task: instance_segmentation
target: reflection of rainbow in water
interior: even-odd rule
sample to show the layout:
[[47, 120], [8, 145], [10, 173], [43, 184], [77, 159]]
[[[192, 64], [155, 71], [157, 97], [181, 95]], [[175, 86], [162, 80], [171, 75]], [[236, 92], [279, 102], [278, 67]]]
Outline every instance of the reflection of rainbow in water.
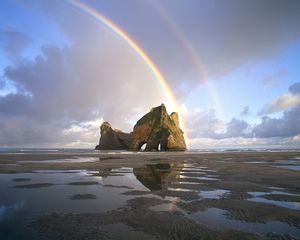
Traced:
[[[168, 101], [167, 106], [174, 110], [176, 110], [179, 114], [179, 119], [181, 127], [186, 134], [185, 122], [184, 121], [183, 114], [178, 105], [175, 97], [168, 83], [158, 68], [152, 60], [136, 41], [127, 33], [117, 25], [105, 16], [100, 13], [96, 10], [85, 4], [76, 0], [64, 0], [68, 3], [77, 8], [99, 21], [110, 29], [118, 35], [121, 39], [125, 40], [128, 45], [140, 56], [150, 69], [159, 81], [167, 97]], [[187, 137], [186, 135], [186, 140], [188, 140]]]

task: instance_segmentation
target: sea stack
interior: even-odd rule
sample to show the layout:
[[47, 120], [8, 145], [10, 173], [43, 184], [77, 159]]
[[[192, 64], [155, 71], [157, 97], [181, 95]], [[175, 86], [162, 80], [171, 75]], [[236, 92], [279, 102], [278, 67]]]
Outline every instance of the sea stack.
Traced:
[[186, 145], [183, 133], [179, 126], [178, 113], [174, 112], [168, 115], [165, 105], [161, 104], [160, 106], [152, 108], [150, 112], [145, 115], [138, 121], [134, 127], [133, 134], [133, 140], [131, 146], [131, 150], [135, 151], [139, 151], [144, 144], [146, 144], [145, 151], [182, 151], [186, 150]]
[[98, 145], [94, 148], [97, 150], [127, 150], [129, 149], [132, 142], [132, 133], [125, 133], [120, 130], [115, 129], [113, 130], [109, 122], [103, 122], [101, 126], [100, 127], [100, 132], [101, 136], [99, 141], [99, 145]]
[[152, 108], [151, 111], [138, 120], [134, 127], [133, 132], [129, 133], [125, 133], [119, 130], [113, 130], [109, 122], [103, 122], [100, 128], [100, 133], [101, 135], [99, 143], [95, 149], [100, 150], [125, 150], [140, 151], [145, 143], [145, 147], [144, 151], [186, 151], [186, 145], [183, 133], [179, 126], [178, 114], [174, 112], [168, 115], [165, 105], [161, 104], [160, 106]]

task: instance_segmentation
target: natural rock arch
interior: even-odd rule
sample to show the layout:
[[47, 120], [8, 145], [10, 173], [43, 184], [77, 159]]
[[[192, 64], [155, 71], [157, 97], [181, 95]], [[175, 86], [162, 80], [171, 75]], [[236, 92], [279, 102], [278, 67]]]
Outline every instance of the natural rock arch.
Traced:
[[163, 103], [162, 105], [151, 109], [151, 111], [145, 115], [138, 121], [134, 127], [133, 136], [133, 141], [131, 147], [131, 149], [135, 151], [139, 151], [142, 143], [148, 142], [145, 151], [158, 151], [158, 147], [160, 143], [160, 151], [182, 151], [186, 150], [186, 146], [182, 131], [179, 127], [178, 115], [175, 113], [168, 115], [166, 108]]
[[147, 142], [142, 142], [139, 147], [139, 149], [138, 147], [139, 151], [145, 151], [145, 150], [147, 146]]
[[125, 150], [140, 151], [143, 145], [146, 144], [145, 151], [182, 151], [186, 150], [186, 145], [183, 133], [179, 126], [178, 115], [174, 112], [168, 115], [165, 105], [161, 104], [162, 105], [151, 109], [151, 111], [142, 117], [136, 124], [132, 133], [125, 133], [119, 130], [113, 129], [108, 122], [103, 122], [100, 128], [100, 133], [101, 135], [99, 143], [95, 148], [99, 150], [119, 150], [123, 149]]

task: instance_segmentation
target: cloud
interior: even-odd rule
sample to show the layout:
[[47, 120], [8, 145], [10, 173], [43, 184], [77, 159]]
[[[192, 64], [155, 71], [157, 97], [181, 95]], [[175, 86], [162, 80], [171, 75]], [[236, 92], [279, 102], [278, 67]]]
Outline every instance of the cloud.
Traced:
[[[259, 112], [267, 114], [279, 111], [283, 111], [282, 117], [276, 118], [272, 118], [267, 116], [263, 116], [260, 123], [258, 124], [251, 125], [244, 120], [235, 118], [226, 123], [223, 122], [215, 116], [214, 111], [202, 112], [197, 111], [190, 115], [189, 121], [193, 123], [190, 128], [194, 130], [189, 132], [191, 132], [191, 137], [195, 139], [200, 138], [220, 139], [235, 138], [247, 138], [245, 139], [259, 138], [263, 139], [270, 138], [267, 142], [271, 144], [273, 140], [275, 144], [280, 144], [280, 138], [282, 138], [282, 143], [287, 142], [293, 144], [295, 143], [297, 138], [300, 134], [300, 103], [299, 99], [300, 87], [300, 83], [292, 84], [289, 89], [291, 93], [284, 95], [265, 107]], [[247, 106], [242, 112], [248, 112]], [[204, 128], [207, 131], [203, 131]], [[290, 138], [285, 140], [284, 138]]]
[[[286, 48], [292, 44], [300, 40], [300, 30], [299, 26], [300, 16], [300, 2], [296, 0], [285, 1], [277, 0], [267, 0], [263, 1], [257, 0], [250, 1], [230, 0], [221, 1], [217, 4], [213, 1], [206, 0], [202, 1], [192, 1], [168, 0], [159, 3], [175, 22], [176, 26], [182, 29], [184, 35], [194, 48], [194, 54], [198, 54], [200, 59], [209, 75], [210, 79], [218, 78], [233, 71], [246, 64], [250, 64], [255, 63], [259, 60], [271, 59], [277, 56]], [[171, 45], [169, 55], [164, 52], [165, 56], [165, 64], [167, 67], [169, 61], [178, 58], [172, 58], [172, 52], [180, 54], [189, 59], [185, 62], [195, 69], [191, 58], [188, 54], [186, 49], [181, 52], [176, 44], [173, 50]], [[171, 35], [175, 42], [174, 35]], [[193, 70], [187, 67], [191, 71]]]
[[284, 95], [265, 106], [259, 113], [262, 114], [268, 114], [276, 112], [283, 111], [282, 117], [277, 118], [273, 118], [266, 116], [262, 117], [261, 123], [253, 127], [253, 135], [260, 138], [264, 138], [281, 137], [281, 138], [288, 137], [296, 138], [300, 133], [300, 81], [290, 86], [289, 89], [290, 93]]
[[284, 70], [280, 70], [274, 74], [263, 79], [263, 86], [265, 90], [267, 89], [276, 88], [280, 87], [284, 82], [284, 78], [287, 74], [288, 73]]
[[[265, 139], [265, 144], [274, 144], [276, 145], [281, 144], [285, 145], [292, 144], [296, 144], [299, 139], [300, 131], [300, 109], [299, 94], [300, 92], [299, 83], [295, 83], [289, 87], [291, 94], [282, 96], [267, 107], [263, 109], [266, 112], [271, 113], [279, 110], [280, 109], [284, 111], [282, 117], [274, 118], [266, 116], [263, 116], [260, 123], [251, 125], [244, 120], [243, 119], [233, 118], [228, 122], [226, 123], [222, 121], [215, 116], [215, 111], [211, 109], [204, 111], [196, 110], [191, 112], [187, 112], [188, 134], [192, 142], [202, 141], [203, 139], [220, 140], [220, 144], [224, 143], [225, 139], [242, 139], [240, 138], [248, 139], [247, 141], [257, 140], [256, 144], [263, 144], [261, 139]], [[225, 140], [232, 143], [236, 140]], [[247, 110], [245, 107], [243, 111]]]
[[300, 82], [298, 82], [294, 84], [289, 87], [289, 91], [293, 94], [296, 95], [300, 95]]
[[[133, 37], [148, 52], [170, 81], [171, 85], [177, 96], [186, 96], [193, 88], [204, 80], [203, 68], [210, 81], [216, 80], [247, 64], [250, 65], [279, 56], [286, 48], [300, 40], [300, 31], [299, 27], [300, 15], [300, 2], [296, 0], [283, 1], [279, 0], [255, 0], [251, 1], [225, 0], [218, 3], [209, 0], [195, 1], [166, 0], [164, 1], [130, 1], [125, 4], [110, 4], [105, 1], [92, 2], [91, 6], [109, 17]], [[60, 9], [54, 5], [62, 5], [55, 1], [44, 1], [46, 12], [50, 19], [58, 18], [62, 26], [71, 25], [64, 8]], [[75, 19], [72, 27], [74, 32], [86, 26]], [[158, 10], [153, 5], [163, 9], [163, 11]], [[195, 56], [199, 57], [198, 62]], [[178, 29], [182, 34], [178, 34]], [[191, 48], [186, 46], [190, 44]]]
[[243, 107], [245, 108], [241, 111], [240, 116], [241, 117], [243, 118], [244, 117], [248, 116], [250, 112], [250, 107], [249, 106], [245, 106], [247, 107]]
[[202, 111], [198, 109], [194, 111], [187, 113], [188, 133], [189, 138], [194, 139], [200, 138], [223, 139], [227, 138], [244, 137], [248, 137], [250, 134], [246, 132], [250, 126], [246, 121], [239, 119], [235, 118], [231, 119], [228, 123], [226, 123], [219, 119], [215, 115], [215, 109], [202, 110]]
[[225, 126], [224, 122], [217, 118], [216, 118], [215, 114], [215, 110], [213, 109], [203, 110], [197, 109], [195, 110], [190, 112], [186, 112], [185, 117], [186, 117], [187, 129], [187, 134], [191, 139], [196, 138], [215, 138], [216, 136], [216, 132], [219, 132], [224, 130]]
[[283, 111], [284, 110], [286, 110], [296, 106], [300, 104], [300, 95], [286, 94], [276, 99], [262, 108], [259, 112], [258, 114], [261, 115], [265, 115]]
[[30, 41], [30, 37], [26, 34], [25, 33], [11, 27], [7, 27], [7, 28], [3, 30], [0, 32], [0, 36], [2, 48], [9, 59], [14, 60], [18, 59], [20, 56], [23, 50], [29, 45]]
[[249, 125], [246, 121], [234, 118], [229, 122], [227, 124], [226, 132], [222, 134], [219, 134], [219, 137], [222, 138], [227, 138], [242, 137], [246, 137], [247, 135], [245, 131], [246, 131], [249, 126]]
[[285, 138], [279, 137], [269, 138], [245, 138], [241, 137], [233, 138], [218, 139], [202, 138], [192, 139], [188, 142], [191, 149], [216, 149], [220, 148], [242, 149], [252, 148], [259, 149], [267, 149], [272, 148], [276, 149], [283, 148], [289, 149], [288, 148], [294, 149], [292, 148], [298, 148], [300, 142], [299, 137]]
[[58, 1], [46, 12], [68, 38], [68, 45], [63, 47], [51, 46], [43, 46], [37, 56], [14, 61], [3, 70], [3, 79], [8, 82], [16, 88], [16, 92], [0, 96], [0, 146], [7, 146], [75, 146], [95, 146], [99, 139], [99, 127], [91, 126], [87, 123], [95, 121], [100, 125], [100, 118], [111, 122], [114, 127], [128, 131], [132, 129], [131, 123], [137, 121], [131, 116], [138, 116], [150, 110], [152, 106], [158, 105], [168, 100], [156, 78], [139, 56], [106, 27], [94, 21], [77, 11]]
[[255, 126], [253, 130], [253, 134], [257, 137], [261, 138], [280, 137], [292, 137], [296, 136], [300, 134], [300, 105], [297, 105], [297, 106], [283, 112], [283, 116], [280, 118], [271, 118], [266, 116], [262, 118], [262, 119], [261, 123]]
[[29, 117], [21, 116], [15, 117], [11, 116], [4, 119], [0, 122], [0, 145], [6, 147], [4, 146], [13, 147], [15, 146], [30, 147], [94, 147], [99, 140], [99, 127], [103, 120], [104, 119], [96, 119], [86, 122], [76, 123], [65, 125], [65, 123], [59, 122], [51, 122], [47, 124], [44, 124]]
[[289, 87], [289, 89], [290, 93], [285, 94], [277, 99], [274, 100], [270, 103], [265, 105], [258, 113], [258, 115], [266, 115], [287, 110], [299, 105], [300, 103], [300, 82], [297, 82]]

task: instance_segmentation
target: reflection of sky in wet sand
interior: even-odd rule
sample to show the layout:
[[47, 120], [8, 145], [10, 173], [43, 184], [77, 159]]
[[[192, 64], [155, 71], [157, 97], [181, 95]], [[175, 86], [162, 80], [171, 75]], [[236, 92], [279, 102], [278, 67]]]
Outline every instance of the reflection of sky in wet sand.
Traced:
[[286, 169], [300, 171], [300, 166], [286, 165], [281, 165], [279, 166], [275, 166], [277, 167]]
[[18, 202], [12, 205], [1, 205], [0, 208], [0, 219], [5, 217], [6, 214], [9, 214], [9, 212], [17, 211], [24, 207], [24, 202]]
[[300, 211], [300, 203], [298, 202], [281, 201], [269, 199], [267, 199], [263, 197], [260, 196], [265, 195], [278, 194], [285, 195], [296, 196], [300, 196], [300, 195], [296, 194], [287, 193], [282, 191], [274, 191], [270, 192], [250, 192], [248, 193], [254, 197], [247, 199], [250, 201], [260, 202], [263, 203], [272, 204], [277, 206], [291, 209]]
[[[300, 161], [298, 160], [277, 160], [276, 163], [277, 164], [273, 166], [276, 167], [292, 170], [300, 171]], [[299, 158], [294, 158], [297, 159]]]
[[253, 233], [268, 234], [266, 233], [272, 232], [284, 234], [291, 234], [295, 236], [300, 236], [300, 230], [285, 223], [274, 221], [267, 222], [267, 224], [261, 223], [252, 223], [226, 218], [226, 211], [221, 209], [215, 208], [211, 208], [205, 211], [194, 213], [190, 215], [191, 218], [197, 221], [205, 224], [210, 227], [215, 228], [231, 230], [238, 230]]
[[201, 190], [200, 195], [202, 198], [215, 199], [219, 199], [225, 195], [226, 194], [230, 193], [230, 191], [221, 189], [217, 189], [217, 190], [206, 191], [202, 191]]
[[[217, 171], [194, 164], [173, 163], [175, 164], [164, 164], [148, 165], [136, 168], [101, 169], [92, 171], [80, 170], [58, 171], [54, 170], [38, 171], [31, 173], [7, 174], [0, 174], [0, 192], [5, 192], [0, 199], [0, 239], [18, 239], [14, 232], [16, 228], [30, 239], [39, 239], [28, 229], [24, 227], [32, 217], [38, 216], [55, 212], [64, 213], [100, 213], [127, 207], [127, 201], [138, 196], [122, 194], [132, 190], [144, 192], [142, 196], [152, 197], [170, 201], [171, 202], [149, 207], [153, 211], [179, 211], [189, 218], [213, 228], [241, 230], [247, 232], [266, 234], [275, 230], [279, 233], [285, 233], [300, 234], [298, 229], [282, 222], [249, 223], [227, 218], [225, 209], [209, 208], [205, 211], [200, 211], [189, 214], [180, 208], [178, 202], [188, 204], [196, 200], [208, 200], [218, 201], [227, 197], [230, 191], [223, 189], [201, 190], [196, 187], [220, 181]], [[254, 197], [247, 200], [252, 201], [260, 201], [270, 204], [274, 204], [299, 211], [300, 203], [278, 201], [261, 198], [260, 195], [267, 194], [288, 194], [280, 188], [273, 187], [273, 192], [248, 192]], [[47, 187], [33, 188], [14, 188], [14, 186], [38, 184], [41, 183], [49, 183], [53, 185]], [[172, 195], [171, 192], [186, 194], [195, 194], [197, 199], [186, 199]], [[12, 237], [4, 238], [3, 229], [10, 231]], [[30, 179], [30, 182], [17, 182], [13, 179], [23, 179]], [[128, 231], [128, 227], [122, 227], [124, 234]], [[142, 237], [144, 233], [138, 233], [137, 235]], [[76, 201], [70, 200], [76, 196]]]
[[[31, 236], [27, 239], [34, 239], [35, 237], [31, 231], [25, 227], [33, 217], [54, 212], [69, 213], [100, 212], [104, 212], [119, 208], [125, 205], [127, 200], [132, 197], [121, 194], [129, 189], [109, 187], [104, 187], [106, 184], [131, 186], [135, 189], [146, 191], [147, 190], [142, 184], [138, 182], [132, 173], [122, 176], [116, 176], [103, 178], [90, 176], [88, 171], [69, 171], [68, 173], [60, 171], [40, 171], [36, 173], [4, 174], [0, 174], [0, 192], [5, 192], [0, 199], [0, 239], [21, 239], [16, 236], [16, 230], [11, 223], [13, 221], [18, 229], [17, 231], [23, 232], [24, 236]], [[30, 184], [50, 183], [55, 185], [43, 188], [14, 188], [14, 186], [20, 185], [24, 185], [24, 182], [13, 182], [14, 178], [31, 178]], [[71, 197], [77, 194], [92, 194], [97, 196], [97, 199], [71, 200]], [[96, 181], [100, 183], [96, 185], [68, 185], [74, 182], [85, 182], [88, 181]], [[17, 212], [22, 209], [22, 214]], [[10, 204], [15, 201], [17, 204]]]

